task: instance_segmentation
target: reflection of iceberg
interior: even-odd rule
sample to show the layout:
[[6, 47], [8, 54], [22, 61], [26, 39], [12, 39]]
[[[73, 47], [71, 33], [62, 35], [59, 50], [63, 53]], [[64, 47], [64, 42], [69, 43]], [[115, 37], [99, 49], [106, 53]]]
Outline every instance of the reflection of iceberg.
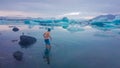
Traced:
[[111, 32], [116, 33], [114, 34], [120, 35], [120, 29], [113, 29], [115, 30], [111, 30]]
[[65, 29], [69, 27], [69, 23], [64, 22], [60, 22], [61, 26]]
[[102, 15], [92, 19], [90, 22], [92, 27], [97, 29], [104, 30], [111, 30], [116, 28], [120, 28], [120, 15], [114, 15], [108, 14], [110, 15]]
[[33, 28], [35, 25], [39, 25], [39, 23], [38, 22], [26, 20], [25, 22], [24, 20], [24, 23], [29, 25], [29, 28]]
[[110, 32], [111, 33], [107, 32], [99, 32], [95, 34], [94, 35], [94, 36], [101, 37], [114, 37], [114, 34]]
[[80, 28], [68, 28], [67, 30], [71, 32], [73, 32], [84, 31], [84, 29]]
[[92, 22], [91, 25], [92, 27], [100, 30], [110, 30], [116, 28], [116, 26], [111, 22]]
[[71, 25], [66, 29], [71, 32], [76, 32], [83, 31], [85, 30], [81, 27], [79, 27], [81, 26], [77, 24], [75, 25]]
[[96, 34], [93, 36], [102, 37], [114, 37], [112, 35], [102, 34], [98, 34], [100, 33]]
[[113, 21], [114, 24], [120, 27], [120, 16], [116, 16], [116, 17]]

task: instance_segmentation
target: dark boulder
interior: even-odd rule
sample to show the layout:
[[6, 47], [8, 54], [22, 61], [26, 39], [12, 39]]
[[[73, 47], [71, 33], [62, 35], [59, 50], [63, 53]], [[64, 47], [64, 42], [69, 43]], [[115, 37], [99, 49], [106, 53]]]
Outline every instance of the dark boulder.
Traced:
[[22, 48], [26, 48], [33, 44], [37, 41], [36, 38], [30, 36], [22, 35], [20, 37], [20, 42], [19, 43]]
[[17, 51], [13, 53], [13, 56], [16, 60], [21, 61], [23, 58], [23, 53], [19, 51]]
[[15, 32], [19, 31], [19, 28], [15, 27], [11, 30], [13, 30]]

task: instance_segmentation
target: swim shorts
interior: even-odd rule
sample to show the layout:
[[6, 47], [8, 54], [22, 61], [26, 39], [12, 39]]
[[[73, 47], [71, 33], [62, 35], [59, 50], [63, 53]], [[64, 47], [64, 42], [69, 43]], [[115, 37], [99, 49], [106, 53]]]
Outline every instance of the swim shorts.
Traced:
[[44, 40], [46, 45], [50, 45], [50, 43], [49, 39], [46, 39]]

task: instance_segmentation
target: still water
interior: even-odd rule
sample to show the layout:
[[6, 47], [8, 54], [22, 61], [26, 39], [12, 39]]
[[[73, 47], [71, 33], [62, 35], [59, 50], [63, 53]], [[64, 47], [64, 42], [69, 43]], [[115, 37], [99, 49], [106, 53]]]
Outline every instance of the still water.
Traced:
[[[42, 26], [38, 25], [32, 26], [21, 24], [23, 25], [0, 25], [0, 68], [120, 68], [120, 29], [115, 29], [108, 31], [104, 31], [98, 30], [89, 26], [80, 27], [78, 26], [75, 27], [71, 26], [69, 28], [65, 28], [60, 26]], [[23, 32], [26, 35], [34, 37], [37, 39], [37, 42], [34, 44], [27, 47], [22, 47], [18, 44], [20, 40], [20, 36], [22, 35]], [[48, 30], [45, 29], [50, 28], [52, 29], [51, 34], [52, 37], [51, 44], [52, 47], [50, 51], [45, 48], [45, 42], [44, 44], [43, 33]], [[19, 51], [23, 53], [23, 60], [21, 61], [16, 60], [13, 56], [13, 53], [17, 51]], [[18, 27], [20, 30], [16, 32], [12, 31], [12, 29], [14, 26]], [[46, 58], [43, 56], [47, 56], [47, 58]], [[50, 62], [49, 63], [49, 64], [46, 63]]]

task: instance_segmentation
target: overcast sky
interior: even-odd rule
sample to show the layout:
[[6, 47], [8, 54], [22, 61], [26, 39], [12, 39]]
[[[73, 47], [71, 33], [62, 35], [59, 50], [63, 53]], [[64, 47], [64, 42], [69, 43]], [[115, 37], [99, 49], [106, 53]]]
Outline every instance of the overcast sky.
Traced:
[[119, 4], [120, 6], [120, 0], [0, 0], [0, 16], [24, 16], [41, 17], [59, 17], [66, 16], [70, 17], [85, 18], [90, 18], [98, 15], [105, 14], [118, 14], [120, 13], [120, 9]]

